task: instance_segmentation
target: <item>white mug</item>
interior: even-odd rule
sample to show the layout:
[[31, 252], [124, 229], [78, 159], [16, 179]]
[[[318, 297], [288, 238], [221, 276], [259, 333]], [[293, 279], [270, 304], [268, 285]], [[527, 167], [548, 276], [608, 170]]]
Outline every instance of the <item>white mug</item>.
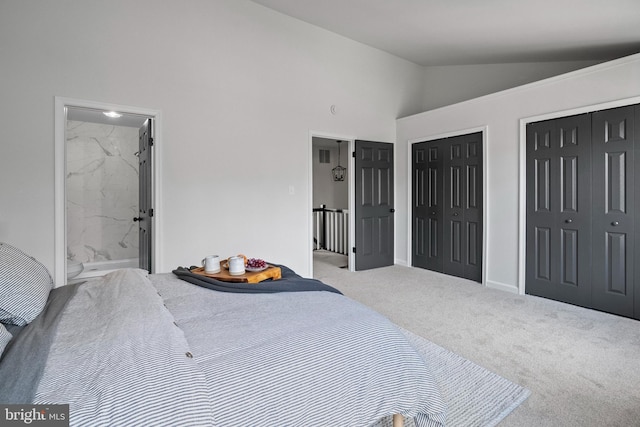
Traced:
[[205, 273], [216, 273], [220, 272], [220, 259], [218, 255], [212, 255], [205, 257], [202, 261], [202, 263], [204, 267]]
[[245, 273], [245, 271], [244, 258], [239, 256], [233, 256], [228, 259], [229, 273], [229, 274], [234, 275], [240, 275]]

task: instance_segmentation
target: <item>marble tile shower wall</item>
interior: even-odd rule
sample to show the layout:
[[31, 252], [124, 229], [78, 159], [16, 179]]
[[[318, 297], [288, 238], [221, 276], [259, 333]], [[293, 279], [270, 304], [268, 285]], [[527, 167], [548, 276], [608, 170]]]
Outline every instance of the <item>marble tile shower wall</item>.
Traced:
[[66, 143], [67, 159], [67, 258], [87, 263], [134, 258], [138, 257], [138, 228], [133, 219], [138, 214], [138, 160], [135, 154], [138, 150], [138, 128], [115, 126], [69, 120], [67, 124], [67, 139]]

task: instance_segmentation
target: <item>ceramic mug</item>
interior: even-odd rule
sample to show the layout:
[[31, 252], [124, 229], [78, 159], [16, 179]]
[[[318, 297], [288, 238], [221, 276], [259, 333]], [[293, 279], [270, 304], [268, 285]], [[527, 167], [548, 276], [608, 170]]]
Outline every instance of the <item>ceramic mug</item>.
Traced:
[[228, 259], [229, 274], [234, 275], [240, 275], [245, 273], [245, 271], [244, 258], [240, 256], [233, 256]]
[[204, 267], [205, 273], [210, 273], [208, 274], [216, 273], [220, 272], [221, 268], [220, 267], [220, 259], [218, 255], [212, 255], [205, 257], [202, 261], [202, 263]]

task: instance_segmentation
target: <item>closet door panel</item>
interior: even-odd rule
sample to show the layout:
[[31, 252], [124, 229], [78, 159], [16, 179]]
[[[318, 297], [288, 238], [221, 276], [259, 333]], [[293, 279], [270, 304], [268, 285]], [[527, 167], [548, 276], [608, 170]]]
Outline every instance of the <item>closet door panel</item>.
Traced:
[[551, 270], [552, 256], [553, 258], [551, 239], [551, 227], [535, 227], [534, 229], [535, 237], [534, 244], [535, 251], [533, 255], [534, 261], [534, 270], [535, 274], [534, 278], [538, 281], [542, 281], [551, 284], [552, 277]]
[[630, 106], [593, 113], [593, 140], [592, 144], [593, 156], [593, 275], [592, 306], [597, 309], [633, 318], [634, 310], [634, 290], [635, 213], [634, 175], [635, 163], [634, 142], [636, 130], [634, 124], [634, 107]]
[[529, 124], [527, 128], [527, 220], [526, 293], [584, 306], [589, 306], [591, 285], [590, 276], [590, 215], [591, 195], [590, 184], [591, 154], [590, 150], [591, 128], [589, 114]]
[[465, 245], [465, 277], [478, 282], [482, 282], [482, 255], [483, 229], [482, 225], [483, 221], [483, 199], [484, 195], [483, 182], [483, 152], [482, 148], [483, 134], [479, 132], [477, 133], [465, 136], [465, 169], [466, 191], [464, 198], [464, 219], [466, 240]]
[[444, 272], [460, 277], [464, 277], [464, 263], [463, 256], [466, 238], [463, 225], [464, 217], [463, 198], [466, 193], [466, 184], [463, 172], [465, 168], [463, 152], [464, 140], [460, 137], [448, 138], [444, 151], [445, 192], [444, 197], [444, 227], [445, 231], [444, 250]]
[[449, 138], [446, 140], [444, 164], [445, 178], [444, 211], [444, 226], [446, 238], [444, 244], [444, 272], [457, 276], [480, 282], [482, 281], [482, 200], [483, 196], [482, 177], [482, 132]]
[[412, 238], [413, 242], [412, 265], [419, 267], [441, 272], [443, 268], [443, 240], [442, 208], [444, 187], [441, 146], [433, 143], [424, 142], [415, 144], [412, 148], [413, 180], [413, 225]]
[[527, 125], [527, 224], [526, 293], [557, 299], [556, 284], [558, 282], [554, 260], [559, 258], [555, 251], [560, 246], [555, 240], [558, 219], [556, 203], [557, 197], [556, 159], [558, 155], [556, 145], [552, 139], [555, 134], [555, 124], [551, 122], [541, 122]]

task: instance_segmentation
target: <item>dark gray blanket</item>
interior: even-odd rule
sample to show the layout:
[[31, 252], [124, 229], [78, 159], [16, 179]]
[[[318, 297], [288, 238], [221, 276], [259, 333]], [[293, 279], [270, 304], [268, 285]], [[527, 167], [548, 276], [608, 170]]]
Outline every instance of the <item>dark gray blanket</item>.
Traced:
[[280, 265], [270, 264], [281, 268], [282, 278], [278, 280], [266, 280], [257, 284], [225, 282], [191, 272], [188, 268], [180, 267], [172, 271], [178, 278], [202, 287], [223, 292], [246, 293], [269, 293], [288, 292], [325, 291], [342, 294], [340, 291], [318, 280], [303, 278], [287, 267]]

